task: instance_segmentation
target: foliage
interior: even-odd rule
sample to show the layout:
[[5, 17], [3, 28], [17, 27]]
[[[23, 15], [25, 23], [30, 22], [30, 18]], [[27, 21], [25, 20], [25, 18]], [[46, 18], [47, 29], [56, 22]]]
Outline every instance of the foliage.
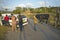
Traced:
[[16, 7], [16, 9], [12, 12], [15, 13], [21, 13], [22, 10], [21, 7]]
[[28, 8], [22, 7], [24, 8], [18, 7], [17, 6], [15, 10], [13, 10], [13, 13], [19, 13], [24, 12], [28, 10], [30, 10], [31, 13], [54, 13], [58, 12], [58, 8], [60, 11], [60, 7], [45, 7], [33, 8]]

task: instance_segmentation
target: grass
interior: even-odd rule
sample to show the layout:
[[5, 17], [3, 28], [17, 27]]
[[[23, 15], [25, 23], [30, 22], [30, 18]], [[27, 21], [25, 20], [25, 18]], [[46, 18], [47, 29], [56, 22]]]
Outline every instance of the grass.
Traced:
[[56, 24], [55, 23], [55, 19], [54, 16], [52, 16], [50, 15], [49, 19], [49, 23], [52, 25]]
[[5, 34], [7, 31], [7, 27], [0, 26], [0, 40], [4, 40], [5, 36]]

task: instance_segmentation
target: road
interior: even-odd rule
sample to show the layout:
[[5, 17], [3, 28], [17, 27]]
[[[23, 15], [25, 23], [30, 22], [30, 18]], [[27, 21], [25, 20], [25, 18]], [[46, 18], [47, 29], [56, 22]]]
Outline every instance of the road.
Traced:
[[44, 24], [39, 23], [37, 24], [36, 29], [37, 30], [34, 30], [34, 26], [33, 21], [32, 19], [27, 20], [29, 21], [29, 24], [26, 26], [24, 26], [24, 29], [21, 33], [19, 30], [16, 32], [11, 32], [11, 30], [7, 32], [6, 37], [6, 39], [4, 40], [60, 40], [60, 30], [58, 30], [47, 24], [43, 23]]

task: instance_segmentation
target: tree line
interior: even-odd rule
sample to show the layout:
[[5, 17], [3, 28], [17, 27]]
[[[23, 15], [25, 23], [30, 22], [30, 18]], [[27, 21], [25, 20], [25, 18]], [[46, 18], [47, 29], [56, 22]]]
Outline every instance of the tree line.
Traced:
[[17, 13], [21, 12], [19, 13], [24, 12], [27, 10], [30, 10], [31, 13], [55, 13], [59, 10], [60, 12], [60, 7], [44, 7], [34, 8], [30, 8], [22, 7], [24, 8], [18, 7], [17, 6], [15, 10], [13, 10], [13, 13]]

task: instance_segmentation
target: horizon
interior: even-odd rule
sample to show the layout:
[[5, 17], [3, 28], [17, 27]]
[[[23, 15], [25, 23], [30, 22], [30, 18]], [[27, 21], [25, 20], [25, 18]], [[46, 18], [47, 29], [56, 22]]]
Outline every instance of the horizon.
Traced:
[[6, 9], [6, 8], [10, 10], [11, 11], [15, 9], [15, 7], [29, 7], [33, 8], [44, 7], [50, 7], [48, 6], [55, 7], [60, 7], [60, 0], [0, 0], [0, 10]]

